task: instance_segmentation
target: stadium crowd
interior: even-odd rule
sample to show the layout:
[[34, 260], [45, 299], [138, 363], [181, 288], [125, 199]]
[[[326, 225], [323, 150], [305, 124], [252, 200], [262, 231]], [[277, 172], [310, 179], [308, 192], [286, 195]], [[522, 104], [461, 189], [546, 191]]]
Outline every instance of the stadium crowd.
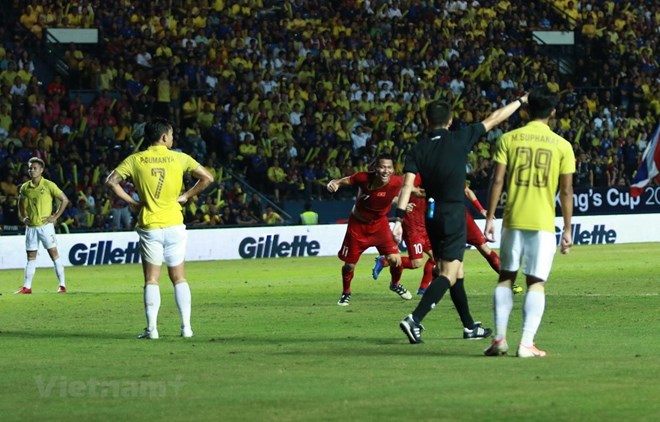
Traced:
[[[544, 84], [563, 96], [554, 129], [573, 144], [577, 159], [576, 188], [629, 185], [649, 137], [660, 119], [660, 34], [660, 9], [657, 1], [591, 0], [501, 1], [343, 0], [176, 0], [148, 2], [81, 0], [16, 0], [13, 11], [4, 11], [5, 24], [0, 30], [0, 225], [18, 225], [16, 210], [17, 187], [26, 180], [26, 160], [35, 155], [48, 163], [48, 176], [74, 199], [62, 218], [64, 229], [99, 230], [125, 227], [126, 205], [109, 196], [102, 183], [109, 172], [127, 155], [140, 147], [145, 122], [157, 114], [171, 119], [176, 128], [176, 144], [206, 166], [218, 183], [186, 207], [186, 222], [192, 226], [281, 223], [282, 219], [272, 208], [266, 212], [258, 194], [249, 195], [236, 178], [242, 178], [277, 204], [289, 199], [332, 199], [325, 189], [326, 181], [364, 170], [377, 153], [391, 152], [400, 172], [404, 155], [424, 126], [421, 112], [430, 100], [445, 99], [455, 108], [454, 124], [460, 126], [477, 121], [537, 85]], [[69, 43], [60, 53], [69, 73], [40, 81], [34, 69], [46, 61], [36, 53], [45, 40], [47, 28], [99, 28], [99, 45]], [[497, 138], [526, 119], [524, 110], [478, 141], [465, 174], [473, 189], [487, 188], [492, 168], [491, 156]], [[533, 41], [532, 30], [575, 31], [576, 43], [573, 47], [542, 46]], [[92, 103], [83, 101], [77, 90], [95, 90]]]

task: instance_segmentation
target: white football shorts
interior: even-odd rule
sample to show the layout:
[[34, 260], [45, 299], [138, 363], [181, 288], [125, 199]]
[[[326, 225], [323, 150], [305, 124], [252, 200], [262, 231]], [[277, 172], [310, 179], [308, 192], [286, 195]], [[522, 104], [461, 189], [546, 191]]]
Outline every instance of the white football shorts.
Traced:
[[52, 223], [48, 223], [37, 227], [26, 226], [26, 235], [25, 239], [26, 251], [37, 251], [39, 247], [39, 243], [43, 244], [43, 245], [46, 250], [55, 248], [57, 245], [54, 226]]
[[140, 250], [142, 261], [155, 265], [160, 266], [164, 261], [168, 267], [175, 267], [183, 263], [185, 258], [187, 238], [187, 234], [185, 225], [178, 225], [165, 228], [145, 230], [138, 228], [136, 229], [140, 239]]
[[520, 269], [521, 263], [524, 262], [523, 274], [535, 277], [544, 281], [548, 280], [557, 246], [555, 234], [550, 232], [514, 229], [503, 228], [500, 249], [501, 269], [505, 271], [516, 272]]

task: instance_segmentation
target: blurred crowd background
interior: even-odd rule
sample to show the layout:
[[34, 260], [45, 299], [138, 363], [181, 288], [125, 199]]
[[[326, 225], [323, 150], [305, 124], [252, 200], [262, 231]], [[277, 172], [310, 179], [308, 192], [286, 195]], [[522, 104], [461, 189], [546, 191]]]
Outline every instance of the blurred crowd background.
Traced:
[[[26, 161], [34, 155], [48, 162], [47, 177], [59, 185], [72, 201], [61, 220], [60, 231], [129, 229], [133, 221], [126, 204], [111, 198], [102, 181], [124, 157], [142, 147], [143, 125], [156, 114], [172, 119], [177, 147], [193, 156], [216, 176], [215, 185], [186, 206], [185, 219], [189, 227], [285, 223], [282, 205], [291, 200], [326, 201], [353, 196], [350, 190], [331, 195], [324, 188], [328, 180], [365, 170], [375, 154], [391, 152], [400, 172], [406, 152], [425, 128], [423, 109], [430, 100], [443, 99], [453, 104], [455, 128], [476, 122], [535, 86], [545, 85], [562, 96], [553, 129], [572, 143], [577, 156], [576, 188], [628, 186], [660, 115], [660, 2], [652, 0], [574, 0], [428, 1], [414, 0], [197, 0], [141, 1], [122, 0], [2, 1], [0, 68], [0, 225], [18, 226], [16, 210], [17, 187], [27, 180]], [[473, 189], [487, 189], [492, 167], [491, 155], [498, 137], [526, 121], [525, 109], [482, 138], [471, 153], [465, 176]], [[98, 43], [56, 43], [48, 36], [48, 28], [98, 28]], [[539, 41], [533, 31], [573, 31], [574, 45], [549, 45]]]

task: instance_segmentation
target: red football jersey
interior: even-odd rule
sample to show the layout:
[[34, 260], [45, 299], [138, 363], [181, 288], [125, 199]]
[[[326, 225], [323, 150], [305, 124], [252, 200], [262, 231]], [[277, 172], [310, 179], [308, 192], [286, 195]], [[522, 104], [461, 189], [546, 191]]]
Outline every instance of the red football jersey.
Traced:
[[373, 173], [363, 172], [359, 172], [352, 175], [349, 180], [351, 185], [358, 186], [358, 192], [355, 207], [362, 217], [369, 220], [375, 220], [386, 215], [391, 209], [393, 199], [398, 195], [404, 179], [400, 176], [394, 175], [390, 177], [388, 184], [379, 188], [371, 190], [369, 186], [374, 175]]
[[[409, 203], [416, 204], [412, 211], [406, 214], [402, 222], [403, 230], [407, 232], [421, 232], [426, 233], [425, 222], [425, 215], [427, 206], [426, 203], [426, 198], [416, 196], [412, 194], [410, 196]], [[421, 186], [421, 176], [417, 174], [414, 182], [414, 186], [417, 187]]]

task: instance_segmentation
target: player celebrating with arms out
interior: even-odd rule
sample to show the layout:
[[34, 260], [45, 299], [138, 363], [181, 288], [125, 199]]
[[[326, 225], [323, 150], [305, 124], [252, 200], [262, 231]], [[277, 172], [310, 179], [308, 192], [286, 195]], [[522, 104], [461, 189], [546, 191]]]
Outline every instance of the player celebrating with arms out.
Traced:
[[[402, 183], [402, 177], [394, 175], [393, 160], [389, 154], [381, 154], [375, 160], [372, 172], [358, 172], [350, 176], [331, 180], [327, 185], [328, 191], [335, 193], [340, 187], [350, 185], [359, 187], [354, 206], [350, 215], [344, 240], [338, 254], [339, 259], [343, 261], [342, 272], [343, 291], [337, 304], [341, 306], [348, 306], [351, 298], [351, 283], [354, 276], [354, 269], [362, 253], [371, 246], [378, 248], [379, 254], [386, 256], [390, 264], [390, 271], [395, 279], [400, 279], [401, 268], [401, 256], [397, 244], [392, 237], [387, 215], [391, 208], [393, 201], [399, 193]], [[401, 283], [394, 283], [390, 285], [390, 290], [398, 294], [402, 299], [409, 300], [413, 297]]]
[[[425, 226], [425, 222], [427, 206], [424, 192], [421, 188], [421, 177], [417, 174], [414, 184], [414, 188], [419, 189], [420, 195], [410, 195], [409, 206], [410, 210], [406, 215], [402, 222], [403, 232], [402, 239], [406, 245], [408, 256], [401, 259], [403, 269], [415, 269], [424, 265], [422, 280], [417, 294], [423, 294], [422, 286], [430, 284], [433, 276], [433, 270], [435, 266], [431, 245]], [[372, 272], [373, 279], [376, 280], [383, 268], [389, 266], [389, 263], [385, 256], [379, 256], [375, 258], [375, 262]], [[398, 282], [403, 273], [395, 273], [394, 275], [400, 278], [392, 281]], [[423, 260], [426, 253], [427, 259]]]

